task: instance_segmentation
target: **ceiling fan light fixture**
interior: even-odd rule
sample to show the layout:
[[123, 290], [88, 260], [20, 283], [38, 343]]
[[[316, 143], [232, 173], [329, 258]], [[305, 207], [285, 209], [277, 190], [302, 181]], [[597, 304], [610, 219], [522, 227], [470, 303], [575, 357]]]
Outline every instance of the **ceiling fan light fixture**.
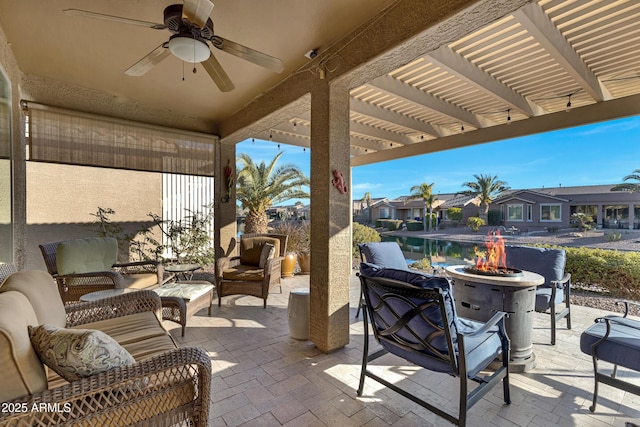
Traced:
[[210, 51], [207, 44], [195, 38], [185, 35], [178, 34], [171, 37], [168, 44], [169, 50], [177, 57], [185, 62], [198, 63], [205, 61], [210, 57]]

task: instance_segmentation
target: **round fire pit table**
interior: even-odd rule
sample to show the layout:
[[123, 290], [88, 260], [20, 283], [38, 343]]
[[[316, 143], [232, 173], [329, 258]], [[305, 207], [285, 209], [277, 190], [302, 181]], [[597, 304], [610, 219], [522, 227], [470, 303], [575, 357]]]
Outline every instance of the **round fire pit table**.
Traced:
[[535, 291], [537, 286], [543, 284], [545, 280], [543, 276], [529, 271], [522, 271], [522, 275], [513, 277], [473, 274], [465, 271], [465, 265], [447, 266], [446, 271], [453, 279], [453, 294], [456, 304], [456, 309], [459, 316], [483, 322], [487, 321], [498, 311], [506, 312], [510, 316], [505, 320], [506, 330], [511, 344], [511, 355], [508, 369], [512, 372], [522, 372], [535, 368], [536, 364], [532, 343], [533, 321], [535, 309]]

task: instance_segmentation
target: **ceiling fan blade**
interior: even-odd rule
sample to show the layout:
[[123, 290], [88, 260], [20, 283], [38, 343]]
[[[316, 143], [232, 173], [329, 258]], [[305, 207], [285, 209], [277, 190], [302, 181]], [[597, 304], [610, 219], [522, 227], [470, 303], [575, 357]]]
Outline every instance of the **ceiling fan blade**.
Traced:
[[167, 27], [163, 24], [126, 18], [122, 17], [109, 15], [88, 11], [76, 9], [64, 9], [63, 12], [70, 15], [86, 16], [88, 17], [112, 21], [155, 29], [166, 29]]
[[211, 54], [209, 58], [201, 63], [204, 68], [214, 82], [222, 92], [227, 92], [233, 90], [235, 87], [233, 83], [216, 58]]
[[182, 16], [194, 24], [201, 28], [204, 28], [214, 6], [215, 5], [208, 0], [185, 0], [182, 10]]
[[218, 36], [214, 36], [211, 41], [213, 46], [235, 56], [239, 57], [260, 66], [268, 69], [277, 73], [281, 73], [284, 69], [284, 66], [281, 60], [237, 43]]
[[168, 56], [170, 55], [169, 49], [164, 47], [165, 43], [163, 43], [148, 54], [125, 71], [125, 74], [132, 76], [140, 76], [144, 74]]

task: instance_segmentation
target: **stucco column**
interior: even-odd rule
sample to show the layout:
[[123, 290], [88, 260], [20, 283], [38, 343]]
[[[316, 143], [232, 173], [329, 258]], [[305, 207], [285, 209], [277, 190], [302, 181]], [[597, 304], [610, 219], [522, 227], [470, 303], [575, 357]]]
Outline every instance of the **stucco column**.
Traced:
[[[235, 181], [236, 169], [236, 149], [235, 144], [224, 144], [216, 141], [214, 197], [214, 235], [215, 253], [216, 259], [235, 254], [237, 246], [236, 241], [237, 236], [236, 215]], [[231, 168], [232, 176], [234, 181], [231, 187], [231, 193], [228, 193], [227, 167]]]
[[628, 229], [632, 230], [635, 218], [634, 205], [633, 203], [629, 203], [628, 208], [628, 213], [629, 211], [628, 218]]
[[[349, 92], [346, 84], [333, 83], [329, 86], [326, 81], [318, 79], [318, 84], [311, 94], [311, 247], [310, 304], [310, 340], [322, 351], [329, 352], [345, 346], [349, 341], [349, 281], [351, 270], [351, 211], [349, 121]], [[331, 183], [335, 178], [334, 171], [342, 175], [344, 185], [339, 189]]]

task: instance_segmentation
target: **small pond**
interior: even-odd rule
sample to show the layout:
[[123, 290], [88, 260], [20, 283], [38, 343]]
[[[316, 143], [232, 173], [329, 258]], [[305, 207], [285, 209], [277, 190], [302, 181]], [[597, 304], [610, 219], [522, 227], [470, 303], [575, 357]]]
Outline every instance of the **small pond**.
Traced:
[[394, 236], [382, 236], [382, 241], [394, 241], [400, 246], [406, 259], [409, 264], [427, 257], [433, 266], [445, 267], [450, 265], [467, 264], [472, 264], [475, 255], [474, 248], [479, 245], [478, 249], [483, 250], [482, 244], [467, 242], [460, 242], [445, 240], [428, 239], [416, 237]]

